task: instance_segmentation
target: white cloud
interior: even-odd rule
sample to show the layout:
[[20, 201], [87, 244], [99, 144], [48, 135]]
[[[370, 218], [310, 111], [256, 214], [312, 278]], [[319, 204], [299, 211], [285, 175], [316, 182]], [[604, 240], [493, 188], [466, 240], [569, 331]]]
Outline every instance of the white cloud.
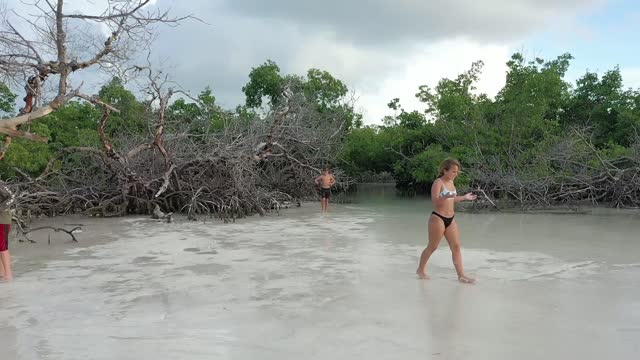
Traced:
[[[188, 90], [197, 92], [210, 85], [222, 106], [231, 108], [245, 100], [241, 91], [251, 69], [269, 59], [276, 61], [284, 73], [304, 74], [311, 67], [327, 70], [357, 92], [360, 108], [364, 110], [366, 123], [378, 123], [383, 116], [391, 113], [386, 104], [397, 96], [406, 110], [424, 110], [414, 95], [420, 85], [434, 86], [441, 77], [453, 77], [469, 68], [473, 61], [483, 60], [485, 64], [478, 90], [493, 95], [503, 86], [507, 62], [513, 49], [510, 44], [538, 31], [546, 29], [549, 24], [569, 22], [579, 13], [607, 0], [490, 0], [481, 3], [475, 0], [435, 1], [401, 0], [397, 1], [377, 0], [329, 0], [322, 2], [279, 0], [264, 1], [250, 0], [154, 0], [155, 5], [178, 16], [193, 14], [211, 25], [189, 20], [177, 28], [159, 27], [161, 34], [151, 48], [153, 62], [169, 71], [174, 80]], [[94, 14], [106, 0], [68, 0], [69, 9]], [[22, 14], [30, 12], [20, 0], [6, 0], [10, 9], [17, 6]], [[633, 71], [624, 80], [634, 78]], [[90, 76], [88, 72], [75, 81]], [[147, 49], [138, 49], [145, 54]]]
[[479, 60], [484, 61], [484, 67], [480, 80], [477, 85], [479, 92], [494, 96], [504, 86], [506, 69], [506, 64], [511, 54], [509, 46], [505, 45], [484, 45], [472, 41], [460, 39], [453, 39], [425, 46], [422, 50], [415, 53], [404, 62], [382, 79], [375, 74], [370, 75], [379, 81], [378, 85], [369, 84], [357, 90], [361, 95], [359, 105], [366, 114], [366, 123], [378, 123], [383, 116], [391, 114], [392, 110], [388, 109], [387, 104], [392, 98], [399, 97], [403, 108], [407, 111], [417, 110], [422, 112], [425, 108], [415, 96], [420, 85], [427, 85], [434, 88], [442, 77], [453, 78], [470, 68], [472, 62]]
[[640, 67], [633, 68], [625, 68], [621, 69], [621, 73], [625, 88], [626, 87], [630, 87], [636, 89], [640, 89]]

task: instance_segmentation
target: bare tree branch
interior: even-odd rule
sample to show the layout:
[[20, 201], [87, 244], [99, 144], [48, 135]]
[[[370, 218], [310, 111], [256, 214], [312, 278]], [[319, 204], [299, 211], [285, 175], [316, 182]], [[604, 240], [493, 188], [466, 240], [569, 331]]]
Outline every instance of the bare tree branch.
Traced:
[[[39, 0], [32, 4], [41, 14], [24, 15], [13, 12], [16, 17], [22, 19], [31, 26], [34, 33], [42, 38], [39, 42], [28, 39], [7, 19], [0, 29], [0, 76], [13, 84], [28, 78], [25, 87], [24, 105], [17, 116], [13, 118], [0, 120], [0, 128], [10, 129], [1, 133], [18, 131], [20, 126], [49, 114], [57, 109], [72, 97], [76, 96], [115, 112], [115, 108], [94, 97], [68, 90], [69, 76], [77, 71], [95, 66], [113, 66], [126, 61], [130, 52], [145, 48], [144, 44], [151, 38], [153, 24], [177, 24], [191, 16], [172, 18], [167, 11], [145, 12], [145, 8], [150, 4], [150, 0], [130, 1], [110, 1], [101, 15], [65, 14], [65, 2], [61, 0], [55, 2], [47, 0], [43, 3]], [[85, 34], [84, 44], [78, 45], [74, 32], [68, 33], [68, 22], [73, 19], [100, 22], [105, 24], [113, 30], [100, 47], [84, 61], [78, 61], [74, 49], [89, 52], [87, 44], [94, 42], [85, 37], [93, 35]], [[42, 97], [42, 87], [50, 75], [58, 75], [57, 94], [50, 103], [40, 107], [39, 102]], [[11, 136], [6, 136], [0, 154], [1, 160], [11, 143]], [[29, 133], [12, 132], [17, 136], [30, 138]], [[51, 59], [45, 59], [45, 55], [51, 55]], [[163, 144], [158, 140], [159, 149]]]
[[46, 143], [48, 140], [47, 138], [34, 134], [27, 132], [25, 132], [14, 130], [10, 128], [0, 127], [0, 133], [11, 136], [12, 137], [18, 137], [33, 141]]

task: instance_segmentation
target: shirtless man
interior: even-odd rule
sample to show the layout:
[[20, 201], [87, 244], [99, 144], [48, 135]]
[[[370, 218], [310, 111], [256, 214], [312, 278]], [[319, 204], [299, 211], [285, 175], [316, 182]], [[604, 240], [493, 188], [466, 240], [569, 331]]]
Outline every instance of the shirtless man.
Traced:
[[322, 209], [323, 214], [328, 211], [328, 206], [329, 200], [331, 193], [331, 187], [336, 183], [334, 176], [330, 173], [328, 168], [324, 168], [321, 175], [315, 178], [315, 184], [320, 186], [321, 201]]

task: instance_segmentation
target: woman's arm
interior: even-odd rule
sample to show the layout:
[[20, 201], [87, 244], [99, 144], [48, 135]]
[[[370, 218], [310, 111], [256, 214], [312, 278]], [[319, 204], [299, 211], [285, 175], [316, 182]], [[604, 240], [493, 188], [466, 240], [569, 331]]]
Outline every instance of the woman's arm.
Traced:
[[468, 193], [462, 196], [455, 196], [454, 198], [454, 202], [471, 201], [475, 200], [477, 197], [478, 196], [472, 193]]

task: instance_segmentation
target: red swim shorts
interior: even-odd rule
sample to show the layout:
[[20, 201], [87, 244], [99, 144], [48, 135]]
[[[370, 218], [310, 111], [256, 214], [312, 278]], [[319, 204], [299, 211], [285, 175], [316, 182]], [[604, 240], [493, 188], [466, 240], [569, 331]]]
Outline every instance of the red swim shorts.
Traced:
[[9, 250], [8, 249], [9, 236], [11, 225], [9, 224], [0, 224], [0, 252]]

